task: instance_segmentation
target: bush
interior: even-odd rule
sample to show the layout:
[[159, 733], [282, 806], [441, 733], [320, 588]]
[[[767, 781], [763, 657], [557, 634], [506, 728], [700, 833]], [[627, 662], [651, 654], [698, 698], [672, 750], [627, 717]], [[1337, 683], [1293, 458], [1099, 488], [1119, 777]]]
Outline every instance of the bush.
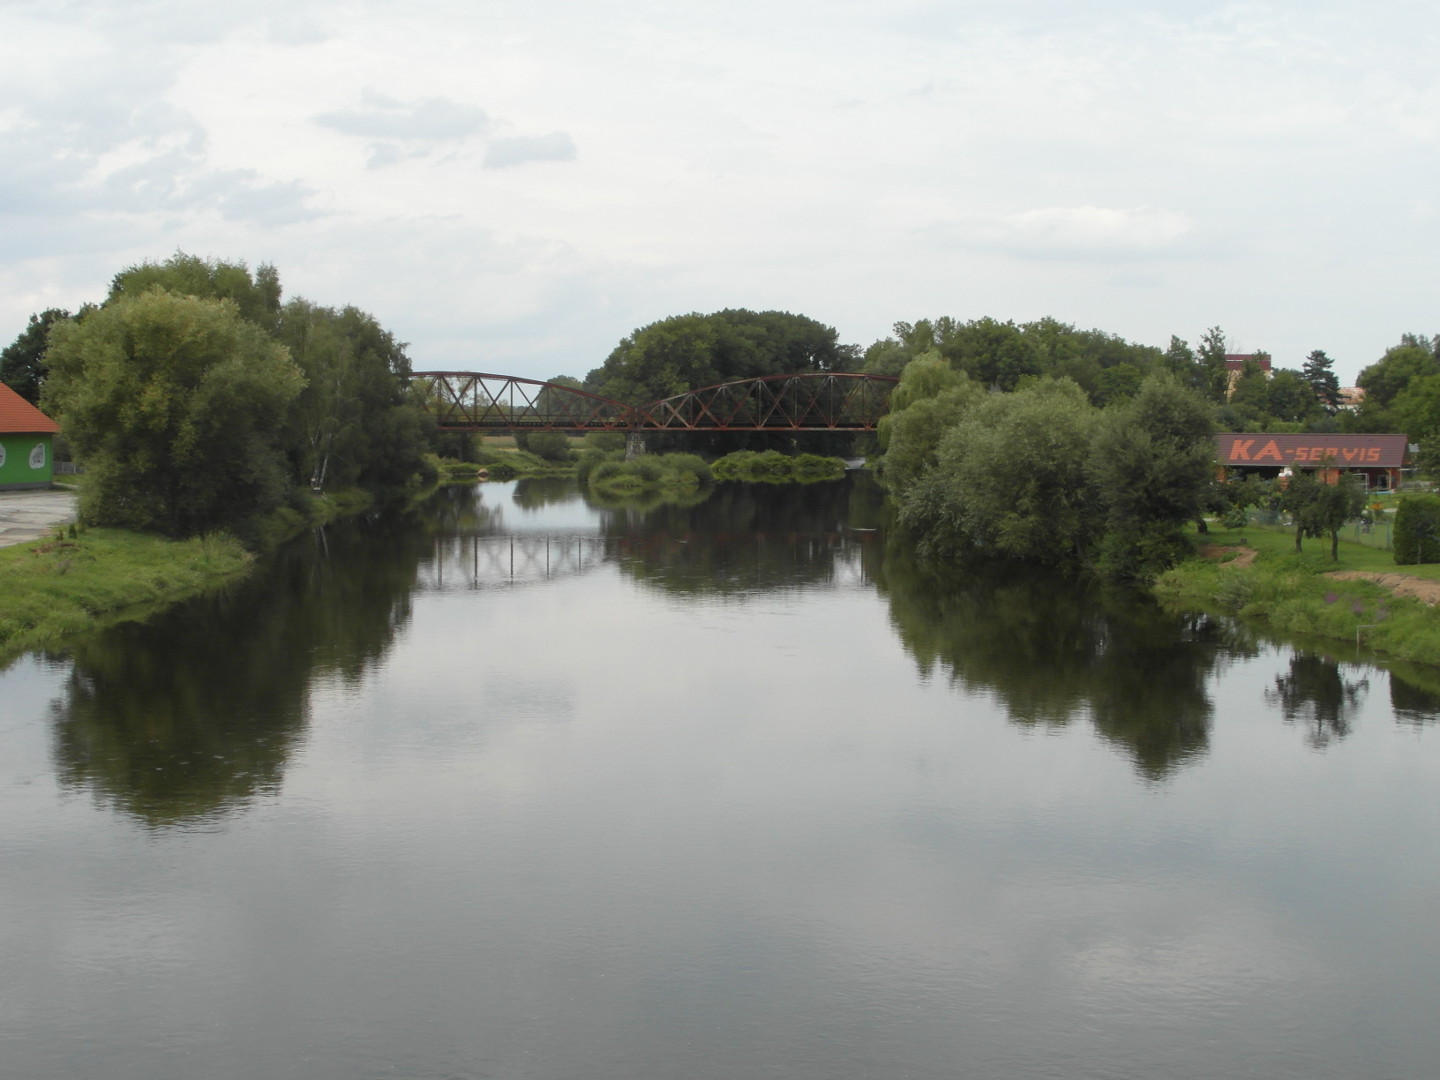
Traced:
[[777, 483], [803, 482], [844, 477], [845, 465], [843, 459], [804, 453], [793, 458], [775, 450], [761, 451], [739, 451], [725, 456], [716, 461], [711, 468], [714, 478], [724, 480]]
[[667, 470], [678, 475], [687, 474], [695, 477], [698, 482], [704, 484], [710, 483], [713, 479], [711, 467], [704, 459], [697, 454], [689, 453], [675, 453], [664, 455], [661, 459]]
[[626, 462], [619, 453], [599, 454], [593, 451], [584, 451], [577, 474], [592, 487], [606, 487], [630, 491], [649, 487], [690, 488], [709, 483], [711, 479], [709, 466], [696, 454], [644, 455]]
[[1395, 520], [1393, 536], [1393, 550], [1395, 563], [1402, 565], [1440, 562], [1440, 495], [1409, 495], [1401, 498]]
[[576, 473], [577, 479], [582, 483], [588, 482], [598, 466], [605, 462], [618, 462], [623, 460], [623, 450], [607, 451], [587, 448], [581, 451], [577, 458]]
[[515, 436], [517, 447], [551, 463], [564, 463], [571, 460], [571, 449], [569, 436], [561, 432], [551, 431], [534, 431], [532, 432], [517, 432]]
[[620, 432], [610, 431], [591, 431], [584, 434], [584, 442], [587, 449], [594, 450], [606, 453], [624, 450], [626, 445], [626, 435]]

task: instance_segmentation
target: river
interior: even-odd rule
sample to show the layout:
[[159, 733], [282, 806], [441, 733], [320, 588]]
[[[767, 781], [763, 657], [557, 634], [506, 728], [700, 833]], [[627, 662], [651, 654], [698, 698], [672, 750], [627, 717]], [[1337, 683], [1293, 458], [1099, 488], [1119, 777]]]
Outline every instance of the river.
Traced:
[[1136, 595], [1049, 577], [918, 566], [895, 538], [875, 488], [862, 478], [801, 489], [722, 487], [711, 496], [645, 506], [589, 502], [566, 480], [449, 488], [415, 511], [359, 518], [298, 541], [235, 590], [81, 642], [68, 654], [23, 656], [0, 674], [0, 1074], [25, 1080], [252, 1080], [269, 1077], [596, 1080], [1224, 1077], [1401, 1080], [1433, 1075], [1440, 1059], [1440, 676], [1382, 665], [1350, 648], [1266, 641], [1225, 620], [1167, 615]]

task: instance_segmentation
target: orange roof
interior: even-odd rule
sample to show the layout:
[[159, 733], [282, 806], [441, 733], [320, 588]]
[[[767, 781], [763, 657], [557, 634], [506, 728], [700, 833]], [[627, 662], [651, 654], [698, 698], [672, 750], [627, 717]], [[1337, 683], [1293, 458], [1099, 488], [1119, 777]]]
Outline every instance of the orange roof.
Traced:
[[58, 424], [3, 383], [0, 383], [0, 434], [29, 434], [58, 433], [60, 429]]

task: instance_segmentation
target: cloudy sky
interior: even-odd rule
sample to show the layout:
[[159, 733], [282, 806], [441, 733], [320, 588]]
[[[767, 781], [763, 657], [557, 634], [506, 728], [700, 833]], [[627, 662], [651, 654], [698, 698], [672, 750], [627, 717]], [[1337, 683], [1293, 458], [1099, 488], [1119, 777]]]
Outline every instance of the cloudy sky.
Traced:
[[414, 367], [582, 377], [631, 329], [673, 314], [738, 306], [803, 312], [865, 346], [901, 321], [941, 315], [1026, 320], [1047, 315], [1158, 346], [1222, 325], [1237, 350], [1266, 349], [1285, 367], [1324, 347], [1345, 382], [1407, 332], [1440, 333], [1436, 294], [1440, 243], [1440, 7], [1431, 0], [1306, 0], [1229, 4], [1189, 0], [768, 0], [254, 1], [239, 6], [187, 0], [0, 0], [0, 339], [11, 341], [32, 311], [100, 299], [117, 269], [177, 251], [277, 265], [288, 295], [366, 308], [410, 345]]

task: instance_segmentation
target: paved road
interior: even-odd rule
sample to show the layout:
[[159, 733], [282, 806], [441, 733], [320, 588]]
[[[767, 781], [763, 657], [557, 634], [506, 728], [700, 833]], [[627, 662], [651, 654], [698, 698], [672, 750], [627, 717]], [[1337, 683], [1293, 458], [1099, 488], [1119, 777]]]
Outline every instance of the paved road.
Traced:
[[67, 524], [76, 519], [76, 495], [71, 491], [53, 489], [44, 490], [0, 491], [0, 547], [23, 543], [37, 539], [54, 530], [55, 526]]

